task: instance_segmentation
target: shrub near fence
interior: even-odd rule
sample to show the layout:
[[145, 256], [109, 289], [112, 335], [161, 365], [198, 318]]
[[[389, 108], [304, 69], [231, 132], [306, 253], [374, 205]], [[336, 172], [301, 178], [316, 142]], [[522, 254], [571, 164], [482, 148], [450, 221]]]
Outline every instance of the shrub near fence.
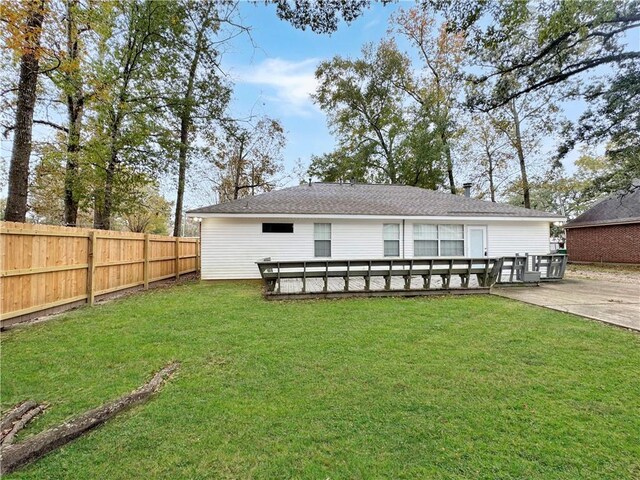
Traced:
[[93, 304], [96, 297], [125, 289], [142, 286], [148, 288], [149, 283], [197, 271], [200, 263], [198, 238], [181, 238], [147, 234], [7, 222], [0, 222], [0, 294], [0, 320], [4, 326], [58, 307], [81, 303]]

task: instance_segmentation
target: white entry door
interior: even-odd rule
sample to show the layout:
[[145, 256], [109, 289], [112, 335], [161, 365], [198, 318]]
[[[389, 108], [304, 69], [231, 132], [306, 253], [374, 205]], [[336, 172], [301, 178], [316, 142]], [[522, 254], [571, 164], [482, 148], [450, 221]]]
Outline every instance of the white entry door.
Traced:
[[474, 258], [481, 258], [487, 255], [486, 237], [486, 226], [469, 226], [468, 229], [468, 256]]

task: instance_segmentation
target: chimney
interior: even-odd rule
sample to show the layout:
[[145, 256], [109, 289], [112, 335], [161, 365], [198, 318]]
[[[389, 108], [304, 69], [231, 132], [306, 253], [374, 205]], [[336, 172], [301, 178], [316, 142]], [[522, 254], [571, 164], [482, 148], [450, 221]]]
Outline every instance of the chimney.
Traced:
[[464, 192], [464, 196], [468, 198], [472, 197], [471, 196], [471, 188], [473, 184], [471, 183], [464, 183], [463, 186]]
[[308, 186], [311, 186], [312, 182], [312, 177], [309, 177], [308, 184]]

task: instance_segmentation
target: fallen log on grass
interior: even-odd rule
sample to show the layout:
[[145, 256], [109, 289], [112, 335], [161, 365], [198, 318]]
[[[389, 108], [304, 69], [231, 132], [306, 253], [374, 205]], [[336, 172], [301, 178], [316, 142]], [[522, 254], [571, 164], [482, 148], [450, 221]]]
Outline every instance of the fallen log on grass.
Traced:
[[[26, 424], [38, 415], [43, 412], [46, 407], [45, 405], [38, 405], [31, 401], [27, 401], [22, 404], [7, 414], [2, 423], [2, 425], [8, 427], [0, 432], [0, 447], [3, 447], [12, 443], [16, 434], [26, 426]], [[13, 423], [9, 425], [9, 418], [13, 418]], [[23, 413], [19, 416], [17, 415], [16, 411]]]
[[119, 413], [135, 405], [142, 403], [158, 390], [164, 381], [168, 377], [178, 368], [179, 364], [175, 362], [168, 365], [154, 375], [150, 381], [129, 394], [95, 409], [90, 410], [71, 420], [60, 425], [30, 437], [20, 443], [7, 445], [0, 448], [0, 474], [9, 473], [26, 464], [38, 459], [53, 450], [62, 446], [105, 422]]
[[21, 403], [17, 405], [12, 409], [5, 414], [0, 421], [0, 431], [3, 432], [11, 428], [16, 421], [20, 418], [28, 411], [38, 406], [33, 400], [29, 400]]

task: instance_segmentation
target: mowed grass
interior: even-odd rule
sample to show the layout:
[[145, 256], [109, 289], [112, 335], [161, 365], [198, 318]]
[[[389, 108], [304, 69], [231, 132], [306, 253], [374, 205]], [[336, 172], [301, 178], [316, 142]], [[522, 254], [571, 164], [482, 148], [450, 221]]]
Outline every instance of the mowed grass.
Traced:
[[55, 320], [2, 334], [2, 410], [26, 398], [50, 404], [47, 412], [24, 432], [21, 439], [132, 390], [172, 359], [182, 362], [178, 374], [151, 400], [7, 478], [167, 478], [332, 478], [460, 478], [640, 479], [640, 335], [587, 320], [491, 296], [288, 302], [265, 302], [257, 284], [239, 283], [194, 283], [143, 293], [92, 308], [79, 309]]

